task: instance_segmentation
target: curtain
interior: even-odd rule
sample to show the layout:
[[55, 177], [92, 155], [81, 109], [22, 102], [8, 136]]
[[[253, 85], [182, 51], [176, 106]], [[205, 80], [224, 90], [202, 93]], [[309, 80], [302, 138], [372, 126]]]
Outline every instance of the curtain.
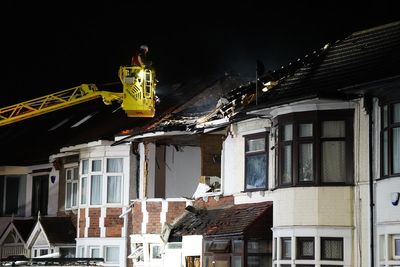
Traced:
[[345, 122], [343, 121], [324, 121], [322, 124], [322, 138], [330, 138], [345, 137]]
[[299, 149], [299, 178], [300, 181], [312, 181], [313, 179], [313, 145], [312, 143], [308, 143], [306, 144], [300, 144]]
[[92, 163], [92, 171], [95, 172], [101, 171], [101, 160], [93, 160]]
[[282, 183], [291, 183], [292, 162], [292, 146], [290, 145], [285, 145], [283, 148], [283, 160], [282, 179]]
[[91, 203], [89, 204], [96, 205], [102, 204], [101, 201], [101, 193], [102, 185], [101, 187], [102, 180], [102, 176], [100, 175], [92, 175], [91, 178]]
[[111, 158], [107, 159], [107, 172], [110, 173], [122, 172], [123, 170], [123, 159], [121, 158]]
[[107, 203], [120, 203], [121, 201], [121, 176], [108, 176], [107, 179]]
[[326, 141], [322, 143], [322, 182], [343, 182], [346, 176], [345, 169], [345, 141]]

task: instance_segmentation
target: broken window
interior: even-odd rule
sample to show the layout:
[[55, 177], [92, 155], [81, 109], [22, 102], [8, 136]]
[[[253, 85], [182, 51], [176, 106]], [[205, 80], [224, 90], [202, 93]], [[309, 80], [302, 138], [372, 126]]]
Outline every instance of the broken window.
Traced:
[[261, 134], [250, 135], [245, 137], [245, 190], [263, 189], [267, 189], [267, 149], [268, 145], [267, 142], [266, 133], [259, 133]]

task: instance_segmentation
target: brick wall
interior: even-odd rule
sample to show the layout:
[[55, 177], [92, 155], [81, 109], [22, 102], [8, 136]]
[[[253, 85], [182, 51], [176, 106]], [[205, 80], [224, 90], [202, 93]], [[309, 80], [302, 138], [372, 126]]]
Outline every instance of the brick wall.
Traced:
[[198, 208], [205, 209], [215, 208], [232, 205], [234, 204], [234, 197], [232, 196], [228, 196], [222, 197], [222, 196], [218, 198], [210, 197], [209, 196], [206, 200], [202, 198], [200, 198], [196, 199], [193, 205], [194, 206]]
[[148, 213], [148, 221], [146, 231], [146, 233], [151, 234], [157, 234], [161, 233], [161, 228], [162, 226], [160, 220], [160, 215], [162, 207], [162, 202], [147, 202], [146, 205], [146, 209]]
[[141, 227], [143, 219], [142, 206], [141, 207], [142, 203], [140, 202], [136, 202], [133, 207], [132, 212], [132, 230], [133, 234], [139, 234], [143, 231], [141, 231]]
[[88, 237], [100, 237], [100, 233], [99, 220], [101, 212], [101, 209], [99, 208], [89, 208], [89, 214], [90, 222], [88, 230]]
[[79, 226], [78, 237], [82, 238], [85, 237], [85, 230], [86, 222], [85, 213], [86, 209], [85, 208], [81, 208], [80, 210], [79, 208]]
[[186, 202], [168, 202], [168, 211], [166, 215], [166, 222], [170, 224], [173, 224], [177, 218], [178, 218], [182, 215], [184, 211], [186, 206]]
[[[166, 211], [162, 211], [162, 206], [165, 201], [146, 201], [146, 216], [148, 217], [148, 221], [146, 225], [146, 234], [160, 234], [162, 229], [163, 224], [160, 218], [165, 218], [166, 222], [170, 224], [174, 223], [176, 219], [180, 217], [183, 213], [185, 209], [186, 205], [186, 201], [169, 201], [163, 205], [167, 204], [167, 209], [165, 217], [161, 214]], [[132, 212], [132, 234], [142, 234], [142, 225], [143, 221], [142, 202], [136, 202], [133, 207]]]
[[119, 218], [119, 217], [122, 213], [122, 208], [107, 208], [106, 211], [106, 216], [104, 219], [104, 225], [106, 228], [106, 237], [121, 237], [121, 233], [123, 225], [123, 218]]

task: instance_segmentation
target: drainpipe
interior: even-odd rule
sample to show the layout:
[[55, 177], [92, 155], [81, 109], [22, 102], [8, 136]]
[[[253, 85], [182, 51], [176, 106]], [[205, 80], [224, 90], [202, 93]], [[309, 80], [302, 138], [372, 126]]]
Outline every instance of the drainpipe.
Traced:
[[366, 111], [369, 116], [369, 130], [368, 128], [369, 134], [369, 195], [370, 217], [370, 260], [371, 262], [369, 266], [374, 267], [374, 263], [375, 259], [374, 254], [374, 190], [373, 167], [373, 163], [372, 165], [373, 157], [373, 137], [372, 139], [373, 130], [372, 126], [373, 124], [372, 103], [372, 99], [367, 94], [364, 98], [364, 107]]

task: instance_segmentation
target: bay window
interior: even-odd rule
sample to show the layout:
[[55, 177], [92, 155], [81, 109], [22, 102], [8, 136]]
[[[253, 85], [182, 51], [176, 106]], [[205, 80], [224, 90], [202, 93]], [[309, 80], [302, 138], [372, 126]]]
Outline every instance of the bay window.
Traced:
[[351, 184], [353, 180], [352, 176], [353, 162], [353, 110], [337, 110], [333, 111], [315, 111], [294, 113], [278, 116], [276, 123], [278, 126], [278, 148], [277, 159], [278, 165], [277, 178], [277, 186], [293, 186], [343, 184]]
[[116, 204], [120, 204], [122, 200], [123, 165], [123, 158], [106, 158], [104, 159], [85, 159], [81, 161], [80, 198], [80, 203], [83, 205], [89, 204], [89, 205]]

